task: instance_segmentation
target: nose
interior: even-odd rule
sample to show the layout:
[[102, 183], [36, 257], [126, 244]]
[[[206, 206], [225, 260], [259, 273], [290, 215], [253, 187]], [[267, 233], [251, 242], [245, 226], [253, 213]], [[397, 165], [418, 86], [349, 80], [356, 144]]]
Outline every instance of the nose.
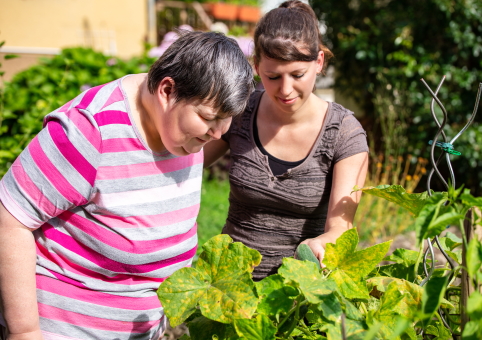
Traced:
[[282, 77], [280, 80], [280, 95], [286, 98], [287, 97], [293, 92], [292, 80], [287, 77]]
[[227, 132], [230, 126], [232, 119], [232, 117], [226, 117], [228, 118], [221, 119], [215, 122], [215, 124], [209, 129], [208, 134], [213, 140], [217, 140], [220, 139], [223, 134]]

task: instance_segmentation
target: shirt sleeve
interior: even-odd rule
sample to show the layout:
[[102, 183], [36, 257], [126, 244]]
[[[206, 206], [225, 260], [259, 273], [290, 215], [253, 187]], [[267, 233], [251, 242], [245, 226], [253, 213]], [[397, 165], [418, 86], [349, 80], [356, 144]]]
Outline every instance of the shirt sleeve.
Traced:
[[101, 141], [100, 132], [94, 119], [87, 111], [70, 108], [63, 112], [55, 111], [46, 117], [43, 129], [29, 144], [18, 157], [0, 182], [0, 200], [8, 211], [20, 222], [30, 228], [37, 228], [52, 218], [74, 207], [86, 204], [92, 194], [101, 153]]
[[342, 122], [337, 141], [335, 147], [334, 157], [333, 161], [335, 163], [343, 159], [347, 158], [356, 154], [369, 151], [367, 142], [366, 133], [365, 131], [359, 122], [354, 116], [353, 114], [349, 114], [344, 117]]

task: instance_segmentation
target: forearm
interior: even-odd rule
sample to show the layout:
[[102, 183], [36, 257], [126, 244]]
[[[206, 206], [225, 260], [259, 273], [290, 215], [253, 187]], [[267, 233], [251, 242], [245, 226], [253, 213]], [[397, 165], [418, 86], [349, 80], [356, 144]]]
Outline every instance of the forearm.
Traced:
[[20, 225], [6, 210], [0, 203], [0, 281], [1, 307], [3, 316], [7, 324], [7, 327], [11, 335], [35, 332], [39, 331], [39, 320], [36, 293], [35, 271], [36, 261], [36, 249], [33, 235], [31, 231]]

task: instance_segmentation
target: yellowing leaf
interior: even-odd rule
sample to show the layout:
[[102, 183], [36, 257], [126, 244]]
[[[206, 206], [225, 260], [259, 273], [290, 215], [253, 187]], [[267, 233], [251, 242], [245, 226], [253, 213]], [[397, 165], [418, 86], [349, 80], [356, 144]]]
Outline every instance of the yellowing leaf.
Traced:
[[171, 325], [174, 327], [180, 324], [194, 312], [199, 299], [205, 294], [205, 290], [209, 288], [209, 278], [207, 278], [193, 268], [182, 268], [171, 275], [168, 279], [163, 282], [157, 292], [159, 298], [164, 308], [164, 312], [169, 318]]
[[254, 291], [254, 284], [251, 278], [251, 273], [254, 266], [260, 263], [261, 257], [258, 252], [239, 243], [232, 243], [232, 239], [227, 235], [217, 235], [203, 246], [204, 251], [199, 257], [196, 268], [184, 268], [176, 272], [163, 283], [158, 290], [158, 295], [161, 302], [165, 307], [166, 313], [173, 325], [181, 324], [194, 310], [195, 306], [199, 305], [202, 314], [212, 320], [224, 323], [231, 323], [234, 319], [245, 318], [250, 318], [256, 310], [258, 299]]
[[337, 269], [342, 270], [353, 279], [360, 279], [370, 273], [385, 256], [392, 241], [385, 242], [365, 249], [360, 251], [355, 251], [358, 241], [358, 236], [356, 228], [352, 228], [345, 232], [337, 239], [336, 244], [328, 244], [327, 243], [323, 262], [329, 270], [333, 270]]
[[337, 269], [331, 273], [330, 278], [334, 280], [342, 293], [347, 299], [369, 300], [368, 291], [365, 282], [360, 279], [354, 279], [351, 277], [344, 271], [340, 269]]

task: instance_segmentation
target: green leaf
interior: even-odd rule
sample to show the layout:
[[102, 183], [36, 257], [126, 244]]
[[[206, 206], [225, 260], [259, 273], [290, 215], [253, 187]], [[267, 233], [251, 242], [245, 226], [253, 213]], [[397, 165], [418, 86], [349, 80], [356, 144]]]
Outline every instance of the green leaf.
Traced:
[[225, 324], [214, 321], [202, 316], [195, 319], [191, 321], [188, 325], [190, 334], [193, 340], [210, 340], [214, 339], [225, 340], [232, 340], [239, 339], [239, 337], [236, 333], [232, 325]]
[[462, 334], [462, 339], [465, 340], [480, 340], [482, 337], [482, 326], [479, 319], [476, 321], [470, 321], [466, 323]]
[[250, 274], [254, 266], [258, 264], [261, 258], [258, 252], [249, 248], [238, 242], [232, 244], [232, 239], [227, 235], [219, 235], [214, 237], [203, 246], [204, 251], [199, 257], [196, 268], [184, 268], [176, 272], [159, 286], [158, 295], [172, 324], [177, 325], [183, 322], [194, 310], [195, 306], [199, 304], [200, 310], [203, 315], [215, 321], [229, 323], [235, 319], [251, 317], [256, 309], [258, 299], [254, 291], [254, 285]]
[[[345, 319], [345, 335], [348, 340], [364, 340], [366, 332], [366, 324], [362, 322], [348, 319]], [[335, 323], [337, 324], [332, 323], [328, 323], [320, 326], [319, 331], [326, 332], [328, 340], [342, 340], [341, 326], [341, 322]]]
[[427, 192], [419, 193], [416, 194], [412, 193], [407, 193], [403, 187], [399, 185], [381, 185], [376, 187], [367, 187], [355, 190], [356, 191], [360, 190], [361, 191], [387, 200], [393, 202], [402, 207], [406, 209], [414, 215], [418, 215], [418, 214], [425, 205], [426, 201], [429, 197]]
[[469, 297], [468, 301], [467, 302], [467, 312], [471, 319], [474, 320], [482, 320], [482, 295], [480, 292], [474, 291]]
[[326, 245], [325, 254], [323, 262], [329, 270], [333, 270], [338, 269], [342, 270], [352, 278], [356, 278], [363, 277], [369, 274], [384, 257], [390, 247], [391, 241], [385, 242], [359, 251], [355, 251], [358, 241], [357, 229], [353, 228], [345, 232], [337, 239], [336, 244], [329, 243]]
[[469, 243], [467, 249], [466, 257], [467, 265], [467, 272], [471, 278], [475, 277], [476, 273], [481, 270], [482, 260], [482, 245], [480, 241], [476, 238], [472, 238]]
[[254, 319], [242, 319], [234, 320], [234, 326], [238, 335], [243, 338], [247, 339], [260, 340], [274, 340], [277, 329], [268, 317], [264, 315], [259, 315]]
[[[375, 288], [380, 292], [386, 292], [389, 285], [393, 282], [395, 282], [401, 292], [405, 292], [409, 293], [414, 301], [417, 305], [417, 309], [421, 308], [423, 288], [418, 285], [408, 281], [401, 279], [394, 278], [388, 277], [374, 277], [367, 280], [367, 286], [370, 291]], [[445, 299], [441, 299], [441, 307], [448, 308], [455, 308], [450, 302]]]
[[422, 308], [421, 310], [423, 314], [422, 317], [425, 319], [430, 319], [432, 316], [440, 306], [443, 299], [448, 281], [448, 277], [432, 277], [425, 285], [423, 288], [422, 301]]
[[[340, 322], [343, 311], [342, 307], [335, 293], [331, 293], [326, 295], [322, 301], [318, 304], [312, 305], [310, 308], [314, 313], [319, 315], [325, 320], [337, 323]], [[322, 320], [318, 319], [319, 320], [311, 319], [314, 321], [319, 323], [323, 322]]]
[[[402, 263], [396, 263], [394, 264], [384, 265], [378, 267], [378, 275], [385, 275], [391, 277], [408, 280], [409, 281], [415, 281], [415, 276], [414, 269], [415, 265], [411, 265], [407, 266]], [[419, 269], [422, 270], [422, 268]]]
[[333, 281], [325, 279], [321, 274], [314, 263], [306, 261], [301, 261], [290, 258], [284, 258], [282, 265], [278, 270], [278, 272], [284, 279], [286, 284], [299, 288], [302, 293], [310, 303], [319, 303], [325, 296], [326, 295], [337, 289]]
[[404, 280], [394, 280], [386, 286], [386, 290], [381, 299], [381, 304], [379, 309], [377, 315], [379, 321], [386, 322], [397, 315], [401, 316], [407, 319], [412, 319], [416, 315], [417, 311], [421, 304], [421, 297], [420, 291], [408, 282]]
[[437, 322], [433, 325], [429, 325], [425, 330], [425, 334], [429, 334], [435, 336], [434, 340], [448, 340], [452, 339], [452, 333], [439, 322]]
[[391, 261], [395, 262], [399, 264], [402, 264], [407, 267], [416, 263], [418, 256], [418, 252], [416, 251], [406, 249], [402, 248], [397, 248], [399, 249], [394, 250], [392, 254], [391, 255], [384, 258], [385, 261]]
[[469, 189], [465, 189], [463, 194], [460, 195], [460, 200], [461, 198], [462, 203], [470, 207], [477, 207], [481, 208], [482, 206], [482, 197], [475, 197], [470, 194], [470, 190]]
[[450, 225], [456, 223], [458, 226], [458, 222], [465, 217], [459, 213], [451, 206], [443, 206], [445, 199], [440, 193], [432, 197], [422, 209], [416, 219], [415, 226], [417, 237], [417, 244], [420, 245], [424, 240], [438, 235]]
[[[451, 250], [462, 244], [462, 239], [454, 234], [450, 232], [447, 232], [444, 237], [445, 238], [447, 239], [446, 244], [450, 249]], [[452, 242], [448, 242], [449, 239]]]
[[282, 276], [278, 274], [275, 274], [267, 277], [260, 281], [255, 283], [257, 292], [259, 297], [259, 301], [257, 312], [269, 316], [275, 316], [278, 320], [279, 315], [289, 310], [293, 305], [294, 298], [299, 294], [298, 290], [296, 288], [289, 286], [285, 286], [283, 282], [284, 280]]

